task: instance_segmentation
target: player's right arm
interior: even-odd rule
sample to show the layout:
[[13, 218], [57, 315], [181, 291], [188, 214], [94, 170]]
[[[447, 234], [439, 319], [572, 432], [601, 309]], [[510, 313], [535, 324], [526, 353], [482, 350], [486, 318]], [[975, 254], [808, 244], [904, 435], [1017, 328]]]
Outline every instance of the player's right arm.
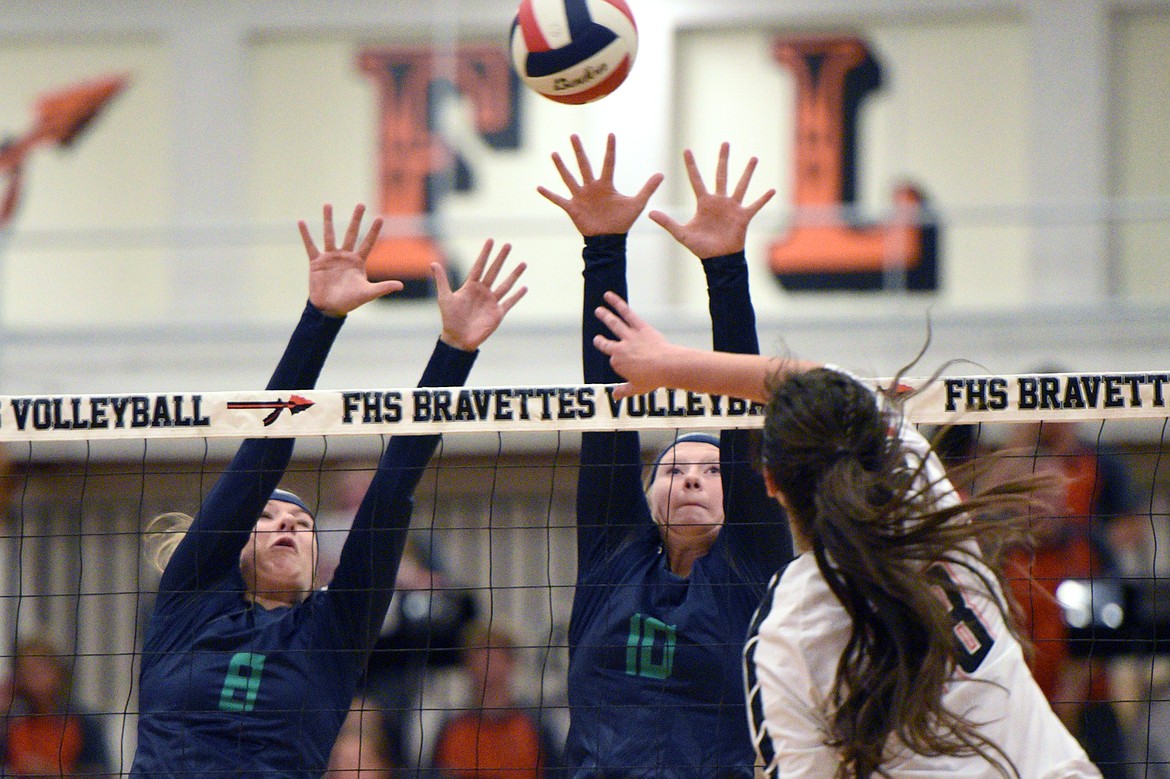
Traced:
[[[707, 282], [713, 348], [717, 351], [752, 355], [760, 353], [756, 319], [750, 293], [748, 268], [745, 254], [746, 234], [751, 220], [776, 193], [772, 188], [750, 203], [744, 203], [758, 159], [750, 158], [733, 189], [729, 190], [729, 143], [720, 147], [713, 188], [708, 188], [689, 149], [684, 154], [685, 165], [696, 202], [693, 216], [684, 224], [657, 210], [648, 215], [701, 261]], [[792, 543], [787, 521], [778, 503], [769, 497], [761, 474], [751, 465], [751, 433], [745, 429], [724, 430], [720, 436], [721, 468], [726, 525], [725, 534], [738, 560], [757, 561], [761, 589], [772, 572], [792, 558]]]
[[[614, 186], [615, 138], [610, 134], [600, 174], [595, 176], [580, 139], [574, 135], [571, 139], [580, 172], [579, 182], [557, 153], [552, 159], [571, 196], [565, 198], [541, 186], [538, 191], [568, 214], [585, 241], [582, 334], [583, 379], [588, 383], [617, 383], [621, 379], [609, 366], [608, 359], [593, 346], [594, 337], [610, 333], [592, 314], [608, 290], [626, 290], [626, 235], [663, 179], [659, 173], [651, 177], [634, 197], [621, 195]], [[577, 504], [579, 576], [588, 570], [587, 562], [599, 560], [614, 549], [634, 523], [648, 521], [649, 512], [641, 486], [641, 452], [638, 434], [631, 432], [594, 432], [582, 434], [581, 463], [578, 478]]]
[[[204, 500], [194, 522], [171, 556], [160, 582], [160, 590], [171, 591], [210, 588], [239, 565], [239, 555], [258, 516], [283, 475], [293, 449], [294, 439], [269, 438], [246, 440]], [[382, 223], [376, 218], [361, 244], [357, 244], [364, 207], [358, 205], [340, 246], [336, 245], [332, 221], [332, 207], [324, 206], [324, 250], [316, 247], [304, 222], [299, 225], [309, 262], [309, 300], [266, 389], [275, 392], [314, 388], [329, 351], [347, 313], [368, 301], [402, 288], [399, 281], [370, 283], [365, 274], [365, 263]]]

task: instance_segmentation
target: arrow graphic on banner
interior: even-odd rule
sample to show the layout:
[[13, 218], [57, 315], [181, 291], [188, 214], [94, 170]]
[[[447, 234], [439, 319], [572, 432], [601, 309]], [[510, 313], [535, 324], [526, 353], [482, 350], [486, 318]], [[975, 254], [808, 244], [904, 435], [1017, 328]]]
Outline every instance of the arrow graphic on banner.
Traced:
[[263, 426], [269, 426], [279, 417], [282, 411], [287, 410], [294, 415], [306, 410], [314, 405], [313, 401], [297, 395], [291, 395], [288, 401], [281, 400], [271, 401], [244, 401], [228, 402], [225, 406], [229, 409], [270, 409], [271, 413], [266, 416], [263, 421]]

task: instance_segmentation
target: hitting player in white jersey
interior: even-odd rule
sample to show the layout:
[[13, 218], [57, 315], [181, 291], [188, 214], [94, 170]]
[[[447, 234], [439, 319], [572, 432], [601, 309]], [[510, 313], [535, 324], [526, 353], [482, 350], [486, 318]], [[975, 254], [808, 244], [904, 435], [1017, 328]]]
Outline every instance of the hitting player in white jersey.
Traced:
[[662, 386], [742, 397], [768, 403], [761, 452], [768, 490], [787, 510], [798, 557], [775, 578], [745, 651], [750, 714], [759, 755], [769, 775], [792, 779], [808, 777], [1034, 777], [1042, 779], [1097, 777], [1101, 775], [1052, 711], [1031, 676], [1009, 618], [999, 569], [980, 552], [982, 540], [1006, 540], [1022, 530], [1030, 500], [1026, 483], [1001, 483], [962, 503], [926, 442], [901, 419], [896, 406], [845, 372], [812, 363], [700, 351], [670, 344], [614, 294], [597, 314], [617, 339], [596, 338], [595, 343], [628, 382], [617, 389], [618, 396], [636, 395]]

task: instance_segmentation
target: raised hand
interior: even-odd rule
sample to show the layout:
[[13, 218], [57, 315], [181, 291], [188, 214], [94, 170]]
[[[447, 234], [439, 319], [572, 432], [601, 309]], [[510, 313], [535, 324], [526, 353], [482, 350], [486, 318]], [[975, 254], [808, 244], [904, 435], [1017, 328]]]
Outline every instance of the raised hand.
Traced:
[[614, 185], [615, 151], [616, 144], [614, 134], [609, 134], [600, 174], [596, 178], [579, 136], [573, 134], [571, 140], [580, 172], [580, 183], [572, 174], [558, 153], [552, 153], [552, 160], [570, 194], [568, 199], [541, 186], [536, 187], [538, 192], [567, 213], [582, 236], [620, 234], [627, 233], [644, 209], [650, 197], [662, 182], [663, 177], [661, 173], [652, 175], [635, 196], [627, 196], [617, 192]]
[[775, 194], [775, 189], [770, 189], [750, 205], [744, 205], [744, 199], [758, 160], [754, 156], [750, 159], [733, 193], [727, 194], [729, 145], [726, 141], [720, 148], [714, 192], [708, 191], [696, 164], [693, 152], [689, 149], [684, 152], [684, 159], [689, 179], [696, 198], [696, 211], [687, 224], [679, 223], [663, 212], [651, 211], [649, 218], [664, 228], [680, 243], [702, 260], [744, 250], [747, 228], [750, 221]]
[[663, 369], [668, 366], [672, 351], [677, 348], [658, 331], [639, 317], [621, 297], [613, 292], [607, 292], [604, 299], [610, 308], [600, 307], [594, 311], [599, 320], [608, 327], [614, 338], [596, 335], [593, 342], [596, 349], [609, 357], [611, 367], [627, 381], [615, 388], [615, 397], [624, 398], [649, 392], [666, 385], [666, 376]]
[[527, 293], [527, 287], [521, 287], [508, 295], [526, 268], [526, 264], [521, 262], [497, 286], [496, 281], [511, 250], [511, 244], [504, 243], [489, 267], [488, 262], [494, 242], [489, 238], [484, 244], [480, 254], [468, 273], [467, 279], [458, 290], [452, 291], [444, 269], [437, 263], [432, 264], [442, 322], [441, 340], [451, 346], [466, 351], [475, 351], [497, 328], [508, 312]]
[[317, 309], [330, 316], [341, 317], [374, 299], [402, 289], [404, 285], [398, 281], [370, 282], [366, 274], [366, 262], [379, 234], [382, 223], [381, 217], [375, 218], [359, 246], [358, 238], [365, 207], [361, 204], [356, 206], [340, 247], [336, 245], [331, 204], [326, 204], [323, 209], [323, 251], [318, 249], [304, 220], [298, 224], [309, 262], [309, 300]]

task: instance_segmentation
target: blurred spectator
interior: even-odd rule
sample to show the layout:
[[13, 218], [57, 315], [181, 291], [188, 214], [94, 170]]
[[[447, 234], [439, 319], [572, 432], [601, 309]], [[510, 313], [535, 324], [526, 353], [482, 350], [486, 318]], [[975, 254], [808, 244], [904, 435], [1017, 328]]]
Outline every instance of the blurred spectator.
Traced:
[[[1170, 779], [1170, 655], [1125, 654], [1112, 660], [1110, 670], [1116, 707], [1126, 736], [1130, 763], [1140, 767], [1136, 775], [1146, 779]], [[1135, 514], [1109, 527], [1110, 542], [1122, 576], [1128, 580], [1144, 584], [1170, 582], [1170, 502], [1165, 495], [1157, 495], [1143, 503], [1149, 511], [1141, 515]]]
[[396, 580], [396, 593], [370, 664], [371, 677], [385, 671], [396, 673], [395, 669], [452, 666], [460, 662], [459, 650], [462, 632], [477, 616], [477, 605], [471, 591], [457, 586], [445, 573], [436, 539], [429, 531], [412, 531], [407, 539], [406, 547]]
[[428, 678], [438, 671], [458, 666], [462, 631], [477, 615], [476, 601], [470, 590], [458, 588], [445, 575], [433, 534], [428, 531], [411, 531], [396, 579], [396, 589], [384, 627], [369, 662], [364, 692], [384, 706], [392, 753], [401, 758], [399, 765], [416, 764], [418, 760], [407, 760], [406, 755], [419, 756], [418, 740], [424, 689]]
[[394, 775], [394, 765], [386, 733], [387, 729], [382, 711], [372, 702], [358, 696], [353, 702], [331, 754], [328, 767], [323, 779], [391, 779]]
[[[398, 686], [403, 676], [410, 676], [428, 667], [458, 665], [460, 636], [467, 624], [475, 618], [477, 609], [472, 592], [454, 586], [445, 575], [437, 540], [430, 530], [412, 530], [408, 536], [403, 557], [396, 576], [396, 592], [369, 665], [368, 686], [379, 693]], [[323, 507], [316, 524], [319, 550], [317, 586], [326, 586], [332, 577], [346, 533], [370, 482], [372, 470], [347, 470], [341, 474], [332, 493], [338, 498], [336, 505]]]
[[[434, 534], [427, 530], [411, 530], [396, 577], [396, 588], [382, 631], [371, 656], [361, 690], [368, 700], [383, 708], [379, 718], [386, 731], [387, 751], [400, 773], [418, 765], [417, 739], [424, 686], [428, 672], [458, 666], [461, 631], [477, 616], [476, 600], [470, 591], [457, 588], [446, 578]], [[371, 479], [371, 470], [346, 470], [341, 472], [331, 493], [337, 498], [334, 505], [324, 506], [316, 522], [319, 549], [316, 586], [327, 586], [335, 570], [346, 534]]]
[[477, 624], [467, 630], [463, 652], [463, 664], [471, 686], [472, 707], [453, 716], [444, 723], [437, 737], [432, 763], [438, 775], [450, 779], [542, 779], [564, 776], [561, 752], [539, 712], [520, 707], [514, 697], [513, 684], [518, 662], [518, 646], [513, 636], [498, 625], [485, 626]]
[[5, 775], [15, 777], [50, 776], [68, 777], [109, 775], [112, 770], [102, 732], [94, 718], [82, 710], [71, 697], [72, 679], [70, 664], [52, 643], [45, 638], [34, 637], [19, 641], [13, 661], [12, 696], [11, 712], [0, 739]]
[[1032, 666], [1037, 682], [1071, 732], [1080, 739], [1091, 759], [1100, 767], [1106, 779], [1120, 779], [1127, 776], [1122, 738], [1105, 664], [1096, 658], [1078, 655], [1069, 644], [1067, 627], [1054, 593], [1063, 580], [1118, 575], [1106, 529], [1131, 514], [1135, 505], [1124, 463], [1113, 454], [1080, 439], [1075, 423], [1049, 421], [1015, 426], [1007, 443], [1015, 466], [1036, 473], [1054, 476], [1052, 489], [1043, 497], [1051, 508], [1033, 526], [1034, 548], [1010, 552], [1007, 569], [1014, 595], [1022, 609], [1024, 634], [1033, 642], [1035, 650]]
[[340, 558], [340, 554], [353, 520], [373, 478], [374, 470], [344, 470], [338, 477], [329, 495], [336, 502], [322, 506], [315, 523], [318, 545], [317, 569], [315, 573], [315, 586], [324, 587], [331, 581]]

